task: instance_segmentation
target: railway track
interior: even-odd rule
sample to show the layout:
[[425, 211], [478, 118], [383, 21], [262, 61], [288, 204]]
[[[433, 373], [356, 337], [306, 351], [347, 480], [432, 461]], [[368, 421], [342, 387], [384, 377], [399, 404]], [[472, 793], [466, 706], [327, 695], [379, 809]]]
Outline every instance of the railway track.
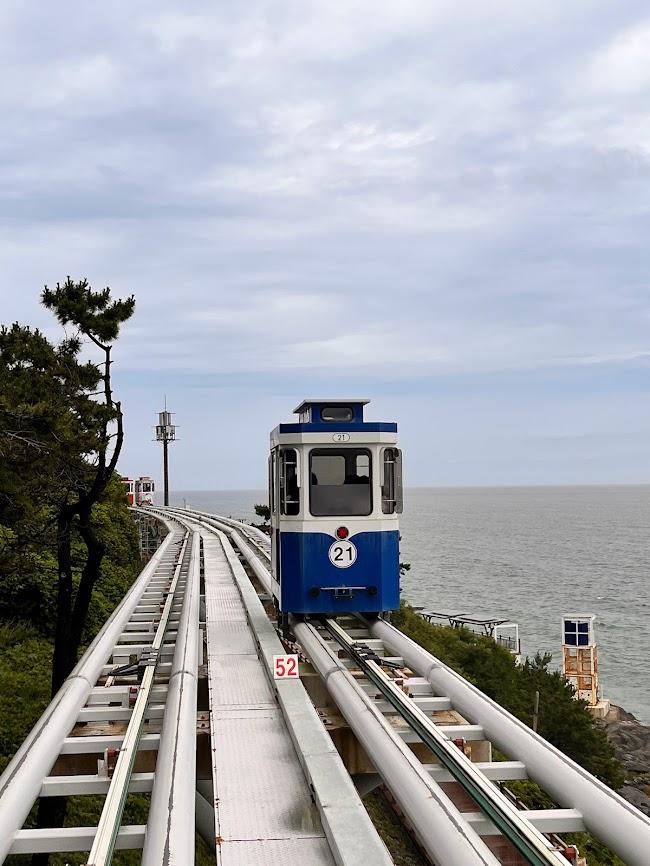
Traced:
[[[422, 847], [436, 863], [458, 866], [462, 863], [565, 865], [573, 854], [562, 845], [560, 834], [592, 830], [632, 866], [646, 865], [650, 841], [650, 821], [637, 810], [383, 620], [346, 619], [292, 623], [297, 642], [327, 685], [331, 698], [360, 741], [367, 745], [370, 727], [365, 716], [374, 717], [374, 750], [370, 756]], [[191, 512], [196, 518], [227, 533], [268, 594], [273, 595], [269, 540], [261, 532], [231, 519], [216, 518], [206, 512]], [[562, 807], [538, 810], [521, 809], [502, 787], [510, 781], [530, 778], [538, 782]], [[432, 822], [431, 809], [421, 807], [425, 798], [437, 804], [439, 816]], [[510, 759], [492, 761], [492, 742]], [[391, 742], [402, 747], [390, 759]], [[405, 787], [401, 780], [410, 772], [411, 785]], [[467, 843], [464, 851], [459, 836]], [[416, 753], [426, 756], [418, 761]]]
[[[192, 517], [158, 512], [168, 529], [168, 536], [31, 732], [0, 779], [0, 864], [10, 854], [87, 852], [86, 866], [108, 866], [119, 849], [140, 850], [143, 866], [191, 866], [195, 858], [195, 826], [211, 847], [220, 866], [253, 866], [261, 862], [283, 862], [289, 858], [315, 866], [365, 866], [368, 856], [376, 866], [391, 866], [391, 861], [300, 681], [272, 684], [273, 654], [284, 650], [228, 538]], [[93, 825], [28, 829], [23, 823], [37, 798], [102, 795], [102, 809]], [[124, 821], [124, 807], [130, 793], [151, 794], [146, 823], [134, 825]], [[206, 649], [210, 713], [197, 713], [197, 687], [202, 651]]]
[[[179, 862], [194, 862], [194, 830], [186, 832], [187, 814], [194, 811], [194, 761], [199, 585], [198, 541], [177, 521], [165, 520], [169, 534], [42, 716], [0, 779], [0, 864], [8, 854], [21, 854], [90, 851], [88, 862], [95, 866], [109, 864], [117, 848], [142, 848], [144, 865], [160, 864], [159, 846], [166, 847]], [[21, 829], [36, 798], [104, 794], [105, 800], [96, 825]], [[129, 793], [151, 793], [147, 825], [123, 825], [123, 811]], [[160, 759], [154, 775], [152, 756], [157, 752], [179, 758], [190, 724], [192, 759], [185, 774], [171, 774]]]
[[[325, 866], [390, 866], [390, 860], [328, 735], [350, 735], [371, 764], [356, 781], [367, 789], [382, 782], [418, 843], [436, 866], [556, 866], [568, 863], [558, 834], [589, 828], [631, 866], [646, 866], [650, 840], [649, 820], [385, 621], [355, 617], [291, 622], [298, 650], [308, 662], [299, 681], [273, 681], [273, 655], [285, 651], [263, 605], [277, 592], [269, 568], [269, 540], [262, 532], [233, 520], [191, 510], [148, 508], [168, 525], [166, 538], [0, 777], [0, 864], [11, 853], [86, 851], [88, 866], [108, 866], [119, 848], [141, 849], [143, 866], [194, 863], [195, 823], [214, 846], [217, 863], [258, 863], [261, 855]], [[103, 807], [95, 826], [31, 829], [23, 827], [31, 806], [39, 797], [103, 794]], [[197, 684], [202, 648], [202, 627], [206, 629], [213, 784], [197, 777]], [[531, 812], [518, 807], [501, 787], [526, 777], [535, 779], [562, 807]], [[124, 807], [129, 793], [151, 793], [146, 824], [124, 824]], [[492, 742], [508, 759], [493, 761]]]

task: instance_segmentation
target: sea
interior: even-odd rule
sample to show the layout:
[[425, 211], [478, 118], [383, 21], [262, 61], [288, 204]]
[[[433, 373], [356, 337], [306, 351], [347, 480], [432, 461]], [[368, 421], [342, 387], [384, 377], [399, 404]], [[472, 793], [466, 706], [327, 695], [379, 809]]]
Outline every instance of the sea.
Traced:
[[[551, 652], [554, 667], [561, 666], [562, 616], [568, 613], [594, 614], [602, 695], [650, 725], [650, 615], [649, 570], [650, 485], [613, 485], [607, 486], [412, 488], [405, 491], [405, 506], [401, 521], [401, 559], [412, 566], [402, 579], [402, 594], [410, 603], [430, 611], [451, 611], [477, 617], [507, 619], [519, 624], [523, 656]], [[249, 521], [255, 519], [253, 504], [266, 502], [266, 491], [184, 491], [171, 496], [172, 504], [198, 508]]]

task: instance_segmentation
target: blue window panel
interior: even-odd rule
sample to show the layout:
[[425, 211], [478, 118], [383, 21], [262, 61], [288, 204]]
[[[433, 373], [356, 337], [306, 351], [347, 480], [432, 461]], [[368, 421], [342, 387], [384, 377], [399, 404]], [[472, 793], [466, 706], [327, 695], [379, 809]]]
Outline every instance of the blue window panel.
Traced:
[[589, 629], [589, 623], [587, 622], [579, 622], [578, 625], [578, 632], [583, 633], [588, 633]]
[[577, 622], [572, 620], [564, 620], [564, 642], [566, 645], [575, 646], [577, 645]]

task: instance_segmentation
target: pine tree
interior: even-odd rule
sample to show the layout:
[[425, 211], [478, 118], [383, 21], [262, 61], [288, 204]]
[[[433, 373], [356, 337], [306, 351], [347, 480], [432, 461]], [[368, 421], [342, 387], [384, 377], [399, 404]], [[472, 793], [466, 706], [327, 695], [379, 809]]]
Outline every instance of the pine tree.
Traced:
[[[0, 499], [0, 525], [8, 517], [28, 527], [27, 516], [45, 512], [54, 515], [57, 559], [56, 622], [51, 687], [53, 697], [76, 664], [94, 588], [100, 576], [106, 546], [93, 521], [93, 507], [102, 500], [116, 468], [124, 438], [122, 409], [112, 392], [112, 343], [118, 338], [121, 325], [133, 315], [135, 299], [113, 300], [109, 287], [95, 293], [85, 279], [75, 283], [69, 278], [54, 289], [44, 288], [40, 299], [64, 327], [73, 326], [74, 335], [53, 346], [40, 332], [16, 324], [0, 329], [0, 478], [3, 495]], [[38, 813], [38, 826], [62, 826], [66, 808], [65, 798], [41, 798]], [[74, 530], [79, 533], [85, 546], [85, 556], [75, 593], [72, 548]], [[100, 363], [80, 359], [85, 337], [100, 353]], [[44, 866], [49, 859], [48, 855], [33, 855], [32, 866]]]

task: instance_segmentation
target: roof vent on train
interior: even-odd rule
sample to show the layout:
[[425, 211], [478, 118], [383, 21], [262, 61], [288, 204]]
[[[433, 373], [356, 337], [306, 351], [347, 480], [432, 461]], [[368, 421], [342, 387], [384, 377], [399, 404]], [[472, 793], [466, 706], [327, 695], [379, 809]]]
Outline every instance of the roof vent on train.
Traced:
[[301, 402], [293, 412], [299, 415], [299, 423], [336, 423], [363, 422], [363, 407], [369, 403], [369, 399], [341, 399], [337, 400], [309, 399]]

